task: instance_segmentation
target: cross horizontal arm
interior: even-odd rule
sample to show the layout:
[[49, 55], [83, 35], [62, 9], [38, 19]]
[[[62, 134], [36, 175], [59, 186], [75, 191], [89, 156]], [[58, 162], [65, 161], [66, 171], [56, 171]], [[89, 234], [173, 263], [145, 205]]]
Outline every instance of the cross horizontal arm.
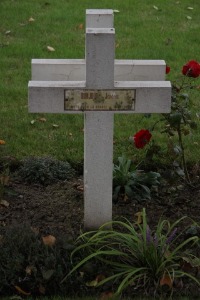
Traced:
[[[79, 81], [86, 80], [86, 64], [85, 59], [32, 59], [32, 80], [40, 81]], [[165, 80], [166, 70], [166, 64], [164, 60], [115, 60], [114, 69], [114, 81], [160, 81]]]
[[[170, 82], [166, 81], [160, 81], [156, 82], [152, 81], [125, 81], [116, 81], [114, 91], [121, 90], [135, 90], [135, 99], [134, 110], [126, 111], [117, 111], [117, 113], [170, 113], [171, 90], [171, 86]], [[86, 88], [85, 81], [60, 81], [56, 82], [52, 81], [29, 81], [29, 111], [33, 113], [74, 113], [74, 111], [67, 111], [64, 109], [65, 95], [65, 90], [69, 90], [72, 89], [76, 90], [80, 89], [83, 90], [87, 90]], [[109, 112], [114, 114], [114, 111]]]

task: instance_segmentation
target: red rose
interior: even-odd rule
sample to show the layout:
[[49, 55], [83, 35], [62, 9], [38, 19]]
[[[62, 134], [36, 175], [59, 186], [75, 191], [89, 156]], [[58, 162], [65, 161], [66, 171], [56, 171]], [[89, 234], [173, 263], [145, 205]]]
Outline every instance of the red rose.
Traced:
[[135, 134], [133, 138], [134, 140], [135, 147], [140, 149], [144, 148], [144, 147], [150, 140], [152, 136], [151, 133], [147, 130], [143, 129], [141, 130]]
[[167, 75], [170, 71], [170, 68], [167, 64], [166, 66], [166, 73]]
[[182, 74], [187, 76], [195, 78], [199, 76], [200, 74], [200, 64], [197, 62], [193, 60], [192, 60], [187, 63], [187, 64], [183, 66], [182, 70]]

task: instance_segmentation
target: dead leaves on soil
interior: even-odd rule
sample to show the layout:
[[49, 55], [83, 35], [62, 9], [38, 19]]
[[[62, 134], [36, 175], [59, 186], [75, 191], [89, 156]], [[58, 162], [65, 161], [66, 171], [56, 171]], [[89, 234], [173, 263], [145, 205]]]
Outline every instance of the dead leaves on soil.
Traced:
[[75, 189], [81, 192], [85, 191], [84, 190], [84, 188], [83, 184], [81, 184], [77, 182], [78, 183], [74, 183], [73, 186]]
[[55, 245], [56, 241], [56, 238], [55, 237], [51, 235], [46, 235], [48, 236], [43, 236], [42, 239], [44, 245], [49, 246], [51, 247]]
[[32, 294], [28, 292], [27, 292], [22, 289], [20, 289], [22, 288], [16, 285], [14, 286], [18, 293], [25, 296], [29, 296]]
[[173, 281], [170, 275], [168, 274], [164, 274], [160, 281], [160, 286], [164, 286], [165, 285], [169, 287], [171, 289], [173, 285]]

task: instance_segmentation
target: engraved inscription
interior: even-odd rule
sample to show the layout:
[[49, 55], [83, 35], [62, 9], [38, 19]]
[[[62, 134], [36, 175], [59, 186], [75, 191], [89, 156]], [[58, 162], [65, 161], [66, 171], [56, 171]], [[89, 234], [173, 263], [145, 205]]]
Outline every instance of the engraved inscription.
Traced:
[[64, 97], [64, 110], [68, 110], [95, 111], [121, 111], [134, 110], [135, 104], [135, 90], [96, 90], [74, 90], [65, 90]]

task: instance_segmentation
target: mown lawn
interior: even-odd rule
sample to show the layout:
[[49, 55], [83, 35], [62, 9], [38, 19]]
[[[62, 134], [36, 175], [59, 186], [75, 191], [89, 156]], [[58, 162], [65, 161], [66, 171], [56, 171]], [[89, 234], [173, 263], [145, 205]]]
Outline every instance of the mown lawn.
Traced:
[[[14, 156], [18, 158], [22, 158], [30, 155], [43, 156], [49, 155], [60, 159], [78, 162], [83, 162], [83, 141], [84, 137], [83, 128], [83, 115], [33, 114], [28, 113], [28, 82], [31, 78], [31, 58], [84, 58], [85, 28], [85, 8], [110, 8], [120, 11], [115, 16], [116, 42], [116, 58], [129, 59], [164, 59], [171, 68], [171, 73], [167, 76], [167, 80], [173, 80], [180, 76], [182, 67], [186, 62], [192, 59], [199, 60], [200, 28], [199, 18], [200, 8], [200, 2], [193, 0], [177, 1], [173, 0], [165, 1], [155, 0], [154, 2], [147, 0], [125, 1], [117, 0], [105, 1], [87, 0], [67, 1], [39, 0], [35, 1], [27, 0], [1, 0], [0, 5], [0, 114], [0, 138], [6, 142], [5, 146], [0, 148], [1, 154]], [[115, 158], [123, 153], [134, 156], [134, 149], [127, 139], [141, 128], [150, 128], [157, 117], [147, 119], [140, 115], [115, 115], [114, 154]], [[189, 160], [198, 161], [200, 157], [199, 149], [199, 130], [185, 137], [187, 156]], [[195, 120], [199, 123], [196, 113], [200, 111], [199, 90], [193, 93], [191, 108], [193, 112]], [[156, 130], [153, 134], [155, 140], [160, 142], [165, 146], [168, 138]], [[47, 45], [52, 47], [56, 50], [52, 52], [47, 50]]]

